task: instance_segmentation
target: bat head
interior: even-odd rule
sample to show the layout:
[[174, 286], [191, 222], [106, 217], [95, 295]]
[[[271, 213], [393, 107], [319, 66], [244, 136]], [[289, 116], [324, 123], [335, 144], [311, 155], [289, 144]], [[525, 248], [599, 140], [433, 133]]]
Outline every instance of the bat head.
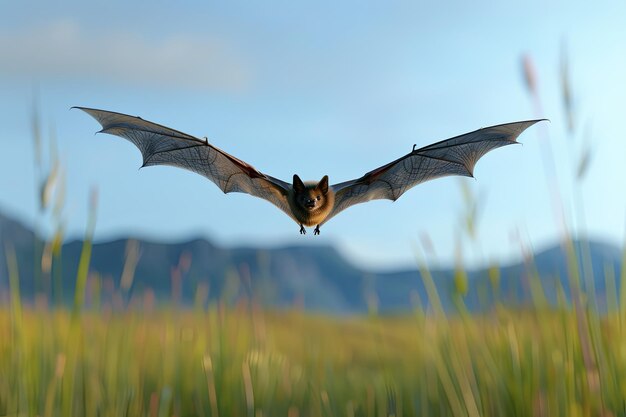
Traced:
[[293, 180], [293, 186], [296, 203], [301, 207], [309, 211], [317, 210], [326, 204], [329, 189], [328, 176], [324, 176], [318, 183], [305, 183], [300, 179], [298, 175], [294, 175]]

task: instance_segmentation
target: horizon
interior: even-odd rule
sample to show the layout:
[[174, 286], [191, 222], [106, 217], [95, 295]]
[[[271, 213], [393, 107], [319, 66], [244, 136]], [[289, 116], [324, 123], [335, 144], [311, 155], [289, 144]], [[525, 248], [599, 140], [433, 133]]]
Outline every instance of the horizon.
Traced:
[[[334, 250], [347, 262], [352, 266], [360, 268], [365, 272], [390, 273], [397, 271], [413, 270], [418, 271], [420, 267], [417, 254], [413, 263], [376, 266], [377, 265], [363, 265], [358, 258], [353, 258], [341, 248], [331, 242], [309, 245], [302, 244], [297, 242], [278, 242], [274, 244], [262, 245], [251, 245], [244, 242], [232, 245], [227, 245], [208, 236], [201, 235], [176, 238], [162, 238], [139, 234], [126, 234], [93, 239], [93, 245], [107, 244], [120, 241], [139, 241], [150, 244], [181, 245], [196, 241], [204, 241], [220, 249], [226, 250], [241, 249], [274, 250], [309, 247], [314, 248], [329, 248]], [[545, 242], [530, 247], [520, 248], [519, 252], [495, 261], [500, 268], [505, 268], [522, 263], [529, 253], [536, 256], [556, 248], [563, 248], [564, 240], [558, 238], [553, 241]], [[593, 245], [608, 246], [622, 253], [625, 247], [595, 236], [578, 237], [571, 236], [575, 245], [585, 241]], [[426, 267], [435, 270], [452, 270], [459, 266], [454, 262], [440, 262], [433, 258], [426, 260]], [[0, 215], [11, 221], [16, 222], [29, 231], [34, 232], [34, 225], [7, 212], [0, 205]], [[492, 268], [494, 260], [485, 260], [471, 265], [464, 265], [463, 269], [469, 273]], [[66, 236], [62, 244], [78, 242], [84, 242], [84, 235]]]

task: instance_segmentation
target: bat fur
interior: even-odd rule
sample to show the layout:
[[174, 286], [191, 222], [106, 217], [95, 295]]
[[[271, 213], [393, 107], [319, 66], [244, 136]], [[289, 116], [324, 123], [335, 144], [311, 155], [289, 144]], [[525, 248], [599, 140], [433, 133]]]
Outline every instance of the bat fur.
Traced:
[[295, 174], [291, 184], [263, 173], [247, 163], [210, 144], [209, 142], [173, 129], [129, 115], [91, 108], [77, 107], [95, 118], [103, 128], [99, 133], [106, 133], [122, 137], [133, 143], [141, 152], [143, 159], [142, 167], [154, 165], [168, 165], [186, 169], [204, 176], [216, 184], [224, 193], [241, 192], [269, 201], [300, 225], [300, 234], [306, 234], [305, 227], [315, 226], [314, 234], [320, 234], [320, 227], [340, 212], [353, 205], [377, 199], [395, 200], [413, 186], [432, 179], [453, 175], [473, 177], [473, 170], [476, 163], [484, 154], [499, 147], [517, 143], [517, 138], [525, 129], [544, 119], [515, 122], [483, 128], [417, 149], [415, 144], [411, 152], [356, 179], [331, 185], [327, 174], [318, 182], [304, 182]]
[[334, 205], [334, 192], [330, 189], [327, 175], [322, 178], [319, 182], [309, 182], [305, 183], [300, 179], [298, 175], [294, 175], [292, 188], [288, 194], [288, 199], [289, 205], [294, 215], [301, 226], [300, 233], [305, 234], [304, 226], [310, 227], [315, 225], [314, 235], [320, 233], [319, 226], [328, 216], [332, 210]]

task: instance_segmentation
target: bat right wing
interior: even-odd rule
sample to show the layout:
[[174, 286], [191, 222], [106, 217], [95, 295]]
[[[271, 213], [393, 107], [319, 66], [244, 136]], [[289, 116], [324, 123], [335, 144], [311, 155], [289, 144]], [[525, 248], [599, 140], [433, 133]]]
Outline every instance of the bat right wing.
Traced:
[[133, 143], [141, 152], [143, 159], [142, 167], [156, 165], [167, 165], [183, 168], [199, 174], [214, 182], [224, 193], [237, 192], [246, 193], [269, 201], [296, 221], [289, 207], [287, 196], [290, 184], [260, 172], [253, 167], [203, 140], [170, 128], [135, 117], [119, 113], [89, 108], [75, 107], [86, 112], [101, 124], [102, 130], [98, 133], [106, 133], [122, 137]]
[[376, 199], [387, 199], [395, 201], [406, 191], [416, 185], [432, 179], [453, 175], [473, 177], [474, 166], [479, 159], [489, 151], [504, 146], [517, 143], [516, 139], [524, 130], [542, 120], [530, 120], [493, 126], [481, 129], [417, 149], [402, 157], [390, 163], [369, 172], [357, 179], [337, 184], [331, 187], [335, 194], [335, 206], [324, 222], [351, 206]]

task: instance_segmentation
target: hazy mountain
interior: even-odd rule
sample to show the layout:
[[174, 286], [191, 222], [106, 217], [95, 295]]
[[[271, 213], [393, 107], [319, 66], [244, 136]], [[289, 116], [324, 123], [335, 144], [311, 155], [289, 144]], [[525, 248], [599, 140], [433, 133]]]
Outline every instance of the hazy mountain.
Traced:
[[[208, 288], [209, 300], [220, 299], [228, 303], [251, 297], [266, 305], [281, 307], [297, 304], [307, 309], [332, 313], [364, 312], [372, 305], [385, 312], [407, 310], [418, 304], [429, 305], [421, 274], [416, 270], [389, 272], [366, 271], [348, 262], [331, 246], [304, 247], [292, 246], [269, 248], [236, 247], [225, 248], [203, 239], [172, 243], [157, 242], [137, 239], [119, 239], [94, 244], [90, 266], [90, 289], [97, 282], [101, 284], [101, 299], [108, 300], [117, 291], [126, 264], [133, 285], [122, 295], [127, 299], [142, 296], [149, 288], [159, 300], [177, 299], [181, 304], [192, 305], [198, 286]], [[497, 287], [497, 298], [500, 302], [523, 304], [532, 300], [531, 281], [540, 281], [549, 302], [555, 302], [560, 286], [569, 296], [568, 258], [563, 248], [557, 244], [522, 262], [499, 267], [495, 282], [487, 269], [467, 271], [467, 293], [461, 298], [470, 310], [489, 308], [494, 302], [494, 281]], [[38, 292], [52, 293], [52, 299], [71, 300], [83, 241], [72, 241], [63, 244], [61, 261], [54, 264], [51, 273], [40, 276], [35, 273], [35, 251], [41, 251], [41, 244], [36, 244], [33, 230], [0, 213], [0, 247], [5, 248], [8, 241], [17, 254], [22, 295], [27, 302]], [[605, 271], [614, 271], [617, 278], [620, 273], [622, 251], [617, 247], [597, 242], [575, 242], [575, 257], [583, 270], [580, 259], [590, 259], [597, 298], [602, 303], [606, 296]], [[444, 308], [454, 308], [456, 299], [460, 298], [455, 285], [455, 271], [450, 269], [430, 270]], [[8, 277], [6, 259], [3, 251], [0, 261], [0, 292], [8, 293]], [[139, 257], [132, 274], [132, 247], [137, 249]], [[130, 252], [129, 263], [125, 259]]]

